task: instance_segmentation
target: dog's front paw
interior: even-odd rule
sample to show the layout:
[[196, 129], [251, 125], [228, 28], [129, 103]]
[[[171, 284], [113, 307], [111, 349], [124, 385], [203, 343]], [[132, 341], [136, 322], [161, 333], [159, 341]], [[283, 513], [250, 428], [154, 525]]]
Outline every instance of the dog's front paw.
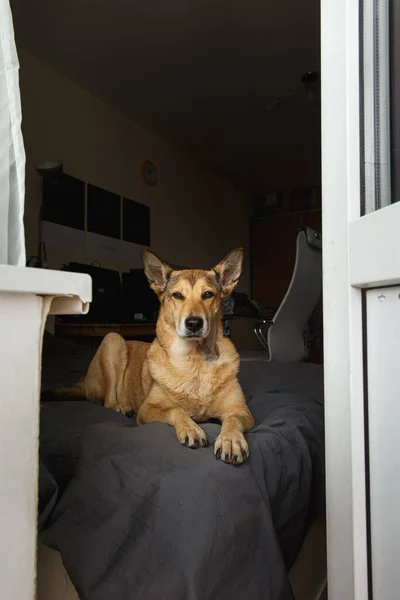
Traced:
[[189, 425], [184, 425], [176, 428], [176, 432], [178, 440], [181, 444], [193, 449], [195, 449], [208, 446], [208, 442], [206, 434], [203, 429], [193, 422], [193, 424]]
[[222, 431], [215, 441], [214, 450], [215, 457], [222, 460], [226, 463], [233, 464], [242, 464], [249, 456], [249, 448], [244, 436], [240, 431], [225, 433]]
[[116, 412], [120, 413], [127, 417], [131, 417], [135, 414], [133, 410], [129, 407], [128, 407], [117, 405], [115, 408]]

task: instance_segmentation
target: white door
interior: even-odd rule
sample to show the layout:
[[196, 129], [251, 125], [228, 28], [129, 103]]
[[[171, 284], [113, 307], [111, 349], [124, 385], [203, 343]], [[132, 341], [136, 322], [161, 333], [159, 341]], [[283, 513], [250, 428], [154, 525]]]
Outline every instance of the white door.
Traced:
[[400, 0], [321, 0], [322, 156], [323, 214], [325, 380], [328, 556], [328, 600], [399, 600], [400, 594], [400, 201], [400, 157], [396, 151], [400, 136]]

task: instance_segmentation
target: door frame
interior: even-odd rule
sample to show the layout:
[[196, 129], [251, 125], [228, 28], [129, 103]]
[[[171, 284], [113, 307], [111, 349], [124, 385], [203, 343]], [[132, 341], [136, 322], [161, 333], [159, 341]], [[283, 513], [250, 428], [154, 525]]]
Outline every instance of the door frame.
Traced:
[[[322, 190], [324, 330], [325, 416], [327, 513], [328, 600], [365, 600], [371, 597], [373, 589], [373, 563], [371, 548], [369, 470], [371, 452], [377, 450], [369, 445], [368, 407], [379, 405], [379, 397], [370, 393], [379, 374], [379, 365], [372, 363], [367, 341], [367, 332], [377, 326], [366, 309], [368, 289], [400, 285], [400, 237], [397, 232], [400, 221], [400, 202], [390, 205], [390, 128], [389, 33], [389, 0], [321, 0], [321, 108], [322, 130]], [[385, 370], [386, 384], [394, 390], [398, 387], [399, 369]], [[392, 343], [391, 352], [397, 352]]]
[[321, 0], [321, 110], [322, 132], [322, 202], [324, 321], [324, 351], [326, 455], [327, 528], [328, 590], [329, 600], [366, 600], [368, 593], [367, 526], [365, 465], [364, 416], [363, 321], [363, 293], [361, 288], [352, 287], [350, 271], [350, 223], [361, 217], [361, 176], [360, 79], [359, 2], [355, 0]]

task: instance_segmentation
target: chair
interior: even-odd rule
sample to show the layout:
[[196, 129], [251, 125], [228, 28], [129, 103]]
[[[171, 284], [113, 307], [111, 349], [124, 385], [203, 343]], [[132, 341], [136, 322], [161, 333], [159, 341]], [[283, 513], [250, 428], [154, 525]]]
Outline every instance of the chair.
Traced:
[[322, 284], [322, 247], [321, 236], [315, 231], [306, 227], [297, 234], [295, 266], [290, 284], [283, 300], [272, 320], [260, 320], [254, 323], [254, 332], [266, 352], [249, 353], [242, 356], [242, 360], [263, 360], [285, 362], [299, 362], [303, 359], [305, 354], [304, 331], [321, 294]]

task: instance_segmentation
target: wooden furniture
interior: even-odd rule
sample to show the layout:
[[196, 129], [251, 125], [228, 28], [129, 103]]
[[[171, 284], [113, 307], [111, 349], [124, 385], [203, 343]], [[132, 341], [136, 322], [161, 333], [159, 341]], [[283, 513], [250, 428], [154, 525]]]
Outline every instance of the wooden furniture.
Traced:
[[[126, 339], [137, 339], [147, 341], [152, 341], [156, 333], [156, 322], [142, 322], [144, 323], [122, 324], [102, 324], [80, 323], [56, 323], [55, 328], [55, 335], [66, 338], [72, 338], [77, 342], [88, 343], [93, 348], [97, 347], [99, 342], [107, 333], [116, 332], [123, 336]], [[228, 316], [231, 338], [238, 350], [238, 351], [251, 350], [261, 350], [262, 348], [254, 333], [254, 318], [247, 318]]]
[[87, 338], [101, 338], [110, 332], [114, 332], [118, 333], [125, 338], [132, 339], [146, 337], [154, 338], [156, 330], [156, 322], [146, 322], [126, 324], [103, 324], [81, 323], [61, 323], [57, 322], [55, 326], [55, 335], [62, 337]]
[[[154, 339], [156, 332], [156, 322], [142, 322], [144, 323], [122, 324], [102, 324], [80, 323], [56, 323], [55, 328], [55, 335], [66, 338], [73, 338], [74, 341], [89, 342], [92, 347], [96, 347], [100, 338], [111, 332], [117, 332], [126, 339], [138, 339], [148, 341]], [[248, 350], [259, 350], [263, 348], [254, 335], [254, 319], [228, 316], [231, 338], [239, 351]]]
[[281, 304], [290, 283], [295, 262], [296, 252], [296, 238], [300, 227], [307, 226], [321, 233], [321, 210], [269, 216], [262, 219], [254, 219], [252, 225], [253, 247], [253, 297], [261, 306], [277, 307]]

